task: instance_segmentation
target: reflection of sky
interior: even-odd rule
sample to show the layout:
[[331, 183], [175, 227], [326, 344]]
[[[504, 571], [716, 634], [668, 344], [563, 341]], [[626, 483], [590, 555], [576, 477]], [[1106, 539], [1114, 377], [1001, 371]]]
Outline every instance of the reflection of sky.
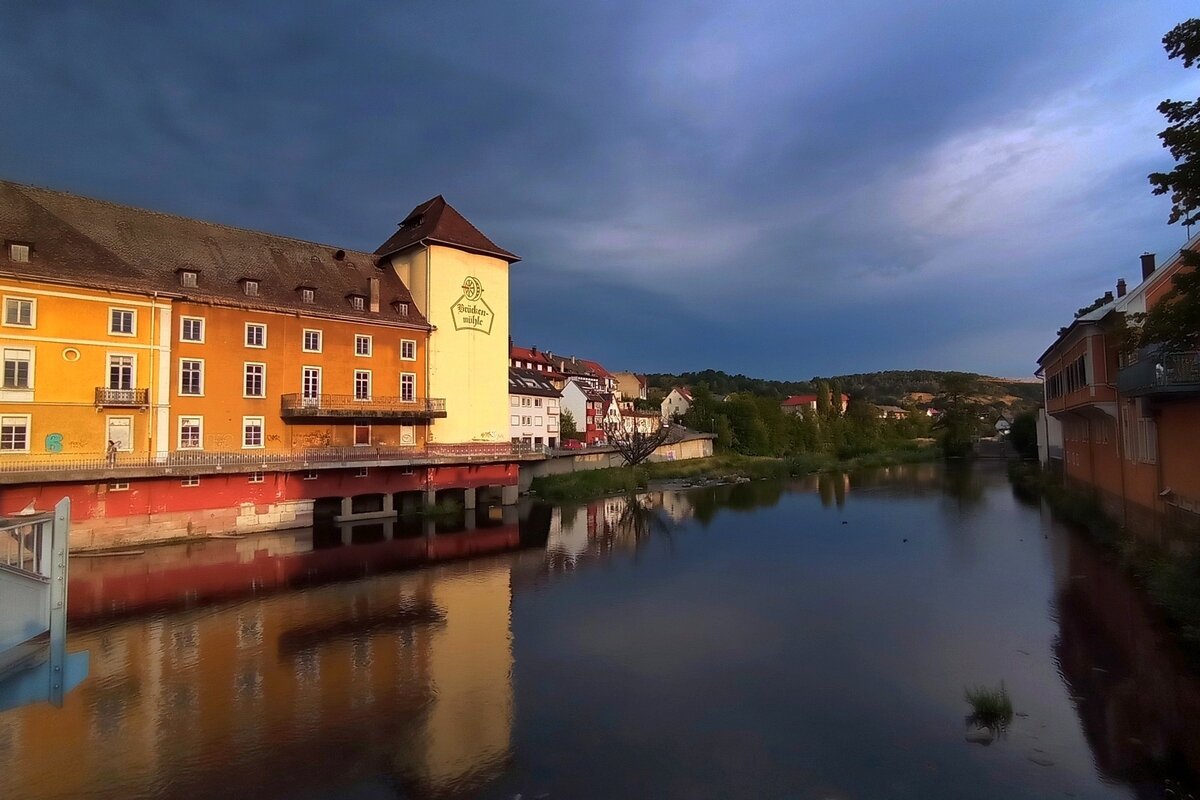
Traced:
[[[1000, 475], [969, 510], [937, 494], [853, 493], [844, 510], [822, 509], [816, 494], [793, 494], [753, 515], [719, 513], [705, 532], [686, 524], [669, 546], [658, 540], [613, 569], [581, 571], [535, 598], [514, 597], [516, 680], [522, 763], [510, 786], [578, 797], [632, 795], [652, 784], [668, 796], [924, 797], [1060, 797], [1065, 790], [1089, 797], [1125, 796], [1098, 782], [1075, 714], [1052, 660], [1054, 567], [1037, 512], [1017, 505]], [[1020, 713], [1007, 739], [986, 749], [965, 742], [963, 688], [1004, 680]], [[1056, 763], [1044, 768], [1027, 760], [1036, 748]], [[595, 794], [579, 793], [580, 782]]]

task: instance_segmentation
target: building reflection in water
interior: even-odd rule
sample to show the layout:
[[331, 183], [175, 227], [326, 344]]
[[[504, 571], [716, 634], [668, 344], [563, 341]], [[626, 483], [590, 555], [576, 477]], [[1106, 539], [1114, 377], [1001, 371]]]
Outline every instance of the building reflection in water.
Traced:
[[[502, 518], [452, 535], [382, 538], [374, 530], [353, 546], [312, 547], [312, 534], [262, 536], [153, 550], [135, 558], [76, 559], [72, 567], [72, 647], [91, 652], [92, 676], [57, 710], [44, 705], [21, 708], [0, 718], [0, 797], [150, 797], [239, 796], [289, 797], [326, 793], [338, 796], [357, 787], [415, 798], [466, 792], [502, 774], [510, 757], [513, 717], [510, 554], [524, 538], [544, 543], [549, 511], [527, 508], [524, 520]], [[222, 598], [299, 586], [306, 588], [231, 602]], [[315, 539], [342, 542], [340, 537], [318, 530]], [[421, 563], [428, 569], [379, 574]], [[97, 623], [115, 611], [126, 615]]]

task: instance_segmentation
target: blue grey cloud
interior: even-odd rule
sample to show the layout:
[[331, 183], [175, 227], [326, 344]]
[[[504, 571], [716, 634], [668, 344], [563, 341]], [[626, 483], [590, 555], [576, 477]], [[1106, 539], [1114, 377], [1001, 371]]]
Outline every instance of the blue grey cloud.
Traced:
[[245, 226], [364, 248], [377, 246], [412, 205], [440, 192], [499, 243], [525, 257], [513, 270], [514, 335], [544, 348], [592, 354], [614, 367], [664, 371], [712, 367], [778, 378], [916, 366], [1021, 375], [1072, 311], [1136, 269], [1137, 253], [1173, 251], [1183, 236], [1165, 226], [1166, 201], [1151, 197], [1144, 175], [1169, 163], [1156, 138], [1158, 99], [1198, 94], [1193, 77], [1162, 54], [1161, 34], [1192, 13], [1186, 4], [906, 3], [687, 2], [582, 4], [408, 3], [10, 4], [0, 64], [0, 174], [8, 178]]

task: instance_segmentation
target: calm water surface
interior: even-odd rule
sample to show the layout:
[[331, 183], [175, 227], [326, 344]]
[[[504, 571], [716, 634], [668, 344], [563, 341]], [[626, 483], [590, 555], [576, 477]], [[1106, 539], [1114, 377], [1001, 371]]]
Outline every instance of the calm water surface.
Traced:
[[[59, 708], [32, 706], [0, 713], [0, 797], [513, 798], [1127, 798], [1186, 797], [1200, 762], [1200, 684], [1128, 582], [1075, 535], [1013, 496], [1000, 467], [947, 472], [937, 465], [919, 465], [854, 476], [656, 492], [573, 507], [527, 506], [517, 515], [484, 512], [469, 531], [445, 523], [433, 535], [419, 523], [213, 541], [147, 550], [142, 556], [72, 560], [70, 649], [89, 651], [92, 674]], [[965, 687], [1004, 681], [1018, 714], [1006, 735], [988, 746], [967, 742]]]

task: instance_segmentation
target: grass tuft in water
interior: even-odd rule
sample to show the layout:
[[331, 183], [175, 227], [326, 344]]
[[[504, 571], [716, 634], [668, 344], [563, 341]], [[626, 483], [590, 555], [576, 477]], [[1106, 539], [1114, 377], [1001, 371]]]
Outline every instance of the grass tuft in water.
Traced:
[[996, 735], [1002, 734], [1011, 722], [1013, 717], [1013, 707], [1005, 686], [1002, 681], [998, 689], [992, 689], [980, 686], [964, 689], [965, 698], [972, 708], [972, 712], [967, 718], [968, 724], [991, 730]]

